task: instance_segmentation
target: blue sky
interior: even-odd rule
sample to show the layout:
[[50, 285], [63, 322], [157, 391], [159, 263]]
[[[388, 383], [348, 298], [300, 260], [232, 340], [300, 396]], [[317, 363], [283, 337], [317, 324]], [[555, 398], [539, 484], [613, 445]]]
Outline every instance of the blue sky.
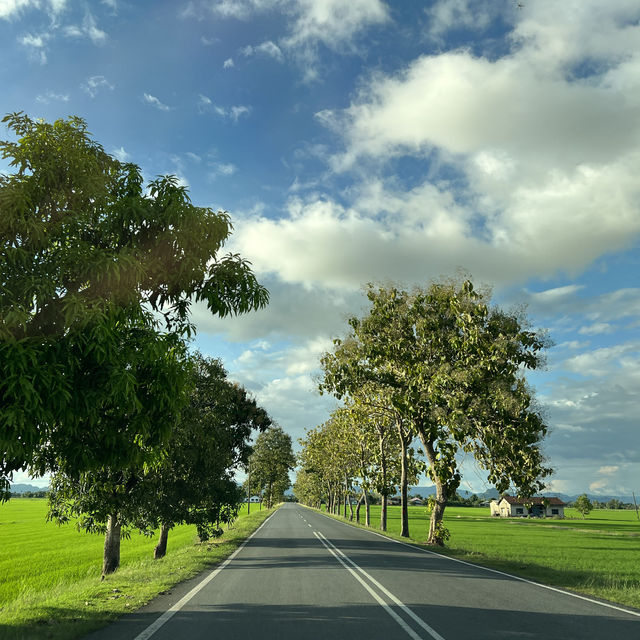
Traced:
[[[529, 377], [552, 427], [544, 448], [556, 472], [550, 488], [569, 493], [627, 494], [638, 489], [640, 391], [640, 184], [640, 6], [636, 0], [502, 0], [439, 0], [423, 2], [368, 0], [240, 0], [142, 1], [0, 0], [0, 113], [20, 110], [48, 120], [78, 114], [109, 153], [139, 164], [147, 177], [173, 172], [189, 187], [194, 203], [230, 211], [236, 230], [228, 248], [251, 260], [260, 279], [272, 292], [269, 309], [240, 318], [219, 320], [198, 307], [196, 348], [223, 359], [232, 377], [246, 385], [294, 439], [325, 419], [335, 403], [315, 393], [318, 357], [346, 327], [345, 318], [364, 309], [361, 285], [368, 281], [424, 284], [462, 269], [493, 288], [495, 300], [505, 306], [526, 304], [534, 326], [547, 328], [556, 344], [550, 351], [547, 370]], [[462, 489], [485, 490], [483, 476], [468, 460]]]

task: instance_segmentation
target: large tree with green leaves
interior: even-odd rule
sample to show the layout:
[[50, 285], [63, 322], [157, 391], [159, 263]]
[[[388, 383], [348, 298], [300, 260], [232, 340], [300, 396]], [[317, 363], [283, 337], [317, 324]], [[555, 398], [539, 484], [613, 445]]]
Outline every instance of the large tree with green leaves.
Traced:
[[61, 472], [54, 475], [49, 500], [49, 518], [62, 524], [75, 517], [80, 530], [105, 533], [103, 575], [115, 571], [119, 564], [120, 537], [135, 528], [148, 534], [159, 528], [160, 532], [155, 558], [165, 556], [169, 531], [176, 525], [183, 523], [196, 525], [200, 539], [204, 540], [221, 534], [220, 523], [230, 523], [236, 516], [242, 494], [234, 478], [235, 471], [246, 462], [251, 451], [249, 439], [254, 429], [262, 431], [272, 424], [267, 414], [243, 388], [227, 379], [225, 370], [219, 361], [196, 354], [191, 359], [189, 401], [155, 464], [147, 467], [132, 467], [126, 470], [106, 468], [80, 474], [78, 479]]
[[293, 453], [291, 437], [279, 426], [272, 426], [266, 431], [258, 435], [250, 458], [252, 478], [252, 486], [259, 490], [265, 497], [268, 509], [272, 506], [275, 500], [281, 499], [290, 485], [289, 471], [295, 467], [295, 457]]
[[552, 471], [545, 467], [540, 443], [547, 429], [540, 411], [536, 410], [533, 397], [521, 369], [540, 367], [546, 341], [545, 336], [529, 330], [522, 314], [508, 313], [498, 308], [489, 308], [489, 294], [477, 292], [469, 280], [461, 283], [450, 282], [408, 292], [394, 287], [369, 287], [370, 312], [362, 318], [350, 318], [351, 333], [343, 340], [335, 340], [335, 350], [322, 358], [324, 373], [320, 388], [341, 397], [356, 393], [366, 385], [377, 387], [388, 396], [393, 407], [420, 440], [428, 463], [427, 473], [436, 486], [437, 493], [432, 511], [428, 543], [442, 545], [447, 535], [441, 521], [448, 499], [453, 496], [461, 481], [458, 453], [473, 453], [478, 464], [487, 471], [489, 480], [502, 492], [513, 485], [521, 495], [528, 496], [543, 487], [543, 479]]
[[229, 381], [220, 361], [195, 354], [193, 358], [193, 385], [190, 392], [189, 401], [171, 435], [162, 461], [143, 478], [147, 488], [148, 516], [155, 525], [160, 527], [160, 539], [154, 555], [161, 557], [165, 554], [168, 532], [175, 525], [183, 522], [196, 525], [201, 541], [219, 534], [219, 523], [227, 523], [236, 517], [242, 493], [234, 478], [235, 472], [246, 465], [252, 450], [249, 440], [254, 430], [262, 432], [271, 426], [271, 420], [265, 410], [259, 406], [243, 387]]
[[[0, 154], [15, 172], [0, 176], [0, 497], [4, 499], [13, 470], [29, 467], [39, 473], [61, 464], [71, 474], [107, 466], [133, 465], [167, 435], [183, 401], [183, 376], [171, 353], [180, 337], [193, 333], [190, 305], [202, 301], [214, 315], [241, 313], [266, 305], [269, 293], [258, 284], [247, 262], [236, 255], [218, 255], [233, 229], [228, 214], [192, 205], [185, 188], [172, 176], [159, 177], [145, 186], [138, 166], [117, 161], [92, 139], [82, 119], [74, 117], [49, 123], [14, 112], [3, 119], [16, 139], [0, 142]], [[157, 415], [145, 411], [150, 405], [158, 408]], [[123, 440], [140, 446], [122, 446]]]

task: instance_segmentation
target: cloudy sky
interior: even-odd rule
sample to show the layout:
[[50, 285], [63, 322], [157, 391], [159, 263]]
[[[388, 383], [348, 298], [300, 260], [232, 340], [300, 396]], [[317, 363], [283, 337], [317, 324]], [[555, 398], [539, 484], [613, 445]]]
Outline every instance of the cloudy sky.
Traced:
[[[361, 285], [367, 282], [425, 283], [463, 269], [493, 288], [495, 302], [505, 306], [526, 303], [534, 326], [547, 328], [556, 344], [549, 352], [548, 369], [530, 377], [552, 428], [544, 448], [556, 472], [551, 486], [555, 491], [627, 494], [640, 490], [640, 281], [640, 4], [635, 0], [440, 0], [408, 2], [401, 0], [0, 0], [0, 112], [22, 111], [49, 120], [77, 113], [110, 154], [139, 164], [147, 177], [173, 172], [189, 187], [194, 203], [229, 210], [236, 226], [230, 249], [249, 259], [272, 296], [268, 310], [223, 322], [197, 308], [197, 348], [224, 361], [232, 377], [246, 385], [294, 439], [325, 419], [335, 403], [315, 393], [318, 357], [345, 328], [345, 318], [364, 309]], [[482, 475], [468, 462], [462, 489], [485, 490]]]

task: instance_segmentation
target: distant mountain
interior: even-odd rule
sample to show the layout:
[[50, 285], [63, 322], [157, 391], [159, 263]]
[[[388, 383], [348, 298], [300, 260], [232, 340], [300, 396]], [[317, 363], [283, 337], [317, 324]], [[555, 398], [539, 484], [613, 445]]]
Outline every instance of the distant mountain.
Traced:
[[[605, 495], [586, 494], [591, 501], [595, 500], [599, 502], [607, 502], [610, 500], [615, 499], [625, 503], [633, 504], [633, 496]], [[418, 494], [427, 497], [436, 493], [436, 486], [417, 486], [409, 488], [409, 495], [414, 496]], [[582, 494], [571, 495], [558, 492], [543, 492], [539, 495], [548, 496], [555, 496], [567, 503], [573, 502]], [[495, 488], [491, 488], [481, 493], [475, 494], [483, 500], [489, 500], [499, 498], [500, 494]], [[458, 490], [458, 492], [463, 498], [468, 498], [474, 493], [467, 490]], [[636, 497], [640, 507], [640, 495]]]
[[48, 490], [48, 487], [39, 487], [34, 485], [26, 484], [21, 484], [12, 484], [10, 490], [13, 493], [37, 492], [39, 491]]
[[[418, 486], [409, 488], [409, 495], [414, 496], [418, 494], [424, 497], [436, 494], [436, 488], [433, 484], [432, 486]], [[475, 493], [479, 498], [486, 500], [500, 496], [496, 489], [490, 489], [482, 493]], [[460, 489], [456, 492], [466, 499], [474, 495], [474, 492], [468, 490]]]

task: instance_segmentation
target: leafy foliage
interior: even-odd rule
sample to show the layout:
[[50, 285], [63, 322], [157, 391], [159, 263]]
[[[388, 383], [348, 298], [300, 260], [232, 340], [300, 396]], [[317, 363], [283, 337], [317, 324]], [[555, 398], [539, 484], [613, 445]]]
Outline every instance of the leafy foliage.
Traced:
[[393, 287], [369, 287], [370, 312], [362, 318], [350, 318], [351, 333], [343, 340], [336, 340], [334, 351], [322, 357], [324, 375], [319, 387], [341, 398], [354, 396], [369, 387], [389, 398], [389, 403], [420, 440], [429, 465], [427, 473], [436, 486], [437, 496], [432, 515], [429, 542], [436, 544], [444, 543], [438, 527], [449, 497], [454, 495], [461, 479], [457, 454], [461, 452], [472, 453], [480, 466], [487, 470], [490, 481], [503, 493], [512, 483], [521, 495], [529, 496], [544, 486], [542, 479], [552, 471], [545, 467], [539, 444], [547, 428], [521, 373], [521, 368], [534, 369], [542, 364], [541, 353], [547, 342], [544, 336], [528, 330], [523, 317], [488, 306], [488, 294], [476, 292], [471, 282], [437, 284], [410, 292]]
[[293, 453], [291, 437], [278, 426], [273, 426], [266, 431], [258, 435], [250, 459], [252, 483], [252, 487], [264, 493], [268, 509], [272, 506], [277, 499], [281, 499], [290, 484], [289, 471], [294, 468], [296, 461]]
[[[202, 300], [211, 312], [223, 316], [266, 306], [269, 293], [258, 284], [247, 262], [236, 255], [218, 256], [232, 229], [228, 214], [191, 204], [186, 190], [174, 176], [157, 177], [145, 189], [139, 167], [118, 162], [92, 139], [82, 118], [74, 117], [49, 123], [16, 112], [2, 119], [18, 139], [0, 142], [0, 153], [15, 173], [0, 176], [0, 496], [5, 497], [12, 471], [29, 466], [41, 473], [63, 461], [65, 474], [118, 465], [124, 469], [165, 438], [184, 401], [184, 370], [180, 337], [191, 335], [190, 304]], [[122, 446], [124, 442], [136, 442], [138, 447]]]
[[[62, 524], [75, 517], [79, 529], [107, 534], [116, 521], [123, 536], [128, 536], [133, 528], [150, 536], [155, 528], [162, 527], [163, 555], [168, 533], [173, 526], [183, 523], [196, 525], [201, 541], [221, 534], [220, 524], [234, 521], [242, 494], [233, 477], [234, 471], [246, 462], [251, 449], [248, 440], [253, 429], [265, 430], [271, 423], [269, 417], [243, 389], [227, 380], [226, 372], [219, 361], [196, 354], [191, 358], [189, 402], [180, 419], [174, 426], [168, 442], [162, 447], [160, 460], [152, 466], [131, 467], [124, 471], [111, 468], [82, 473], [77, 480], [61, 472], [54, 476], [49, 497], [49, 519]], [[112, 566], [107, 560], [108, 551], [105, 545], [105, 566]]]

